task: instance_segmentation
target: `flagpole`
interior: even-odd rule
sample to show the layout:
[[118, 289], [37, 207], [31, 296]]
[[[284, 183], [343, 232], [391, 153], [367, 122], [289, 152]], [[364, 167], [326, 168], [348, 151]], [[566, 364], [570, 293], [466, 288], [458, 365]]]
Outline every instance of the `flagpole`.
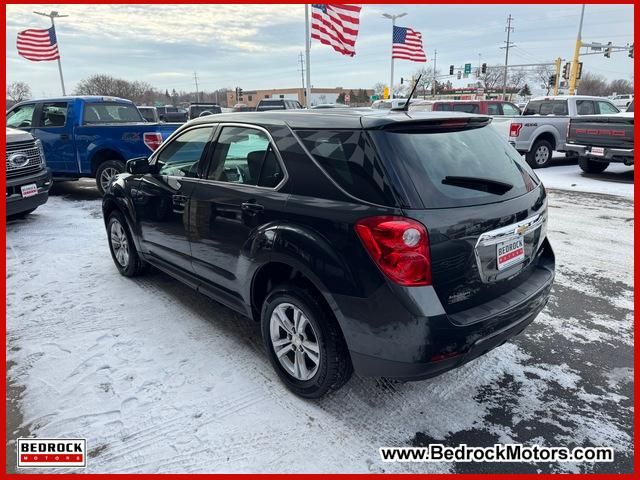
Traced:
[[385, 13], [381, 16], [392, 20], [392, 24], [391, 47], [391, 61], [390, 76], [389, 95], [390, 99], [393, 99], [393, 93], [394, 71], [393, 45], [394, 37], [395, 23], [397, 18], [400, 18], [408, 14], [404, 13], [395, 15]]
[[66, 94], [63, 76], [60, 57], [60, 50], [59, 43], [57, 40], [57, 35], [55, 32], [55, 27], [54, 18], [60, 17], [60, 18], [69, 16], [67, 15], [61, 15], [56, 11], [52, 11], [48, 14], [37, 12], [32, 12], [34, 13], [43, 16], [49, 17], [51, 21], [52, 28], [55, 36], [56, 36], [56, 42], [58, 46], [58, 58], [57, 60], [62, 91], [63, 96], [66, 96]]
[[305, 44], [306, 66], [306, 88], [305, 92], [306, 100], [306, 108], [310, 108], [311, 104], [311, 91], [310, 68], [310, 46], [311, 40], [309, 28], [309, 5], [305, 3]]

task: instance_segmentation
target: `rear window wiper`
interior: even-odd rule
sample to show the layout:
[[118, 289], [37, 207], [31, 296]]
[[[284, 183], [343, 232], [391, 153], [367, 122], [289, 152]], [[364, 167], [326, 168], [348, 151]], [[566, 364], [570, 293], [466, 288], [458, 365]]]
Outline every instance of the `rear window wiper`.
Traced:
[[512, 184], [496, 180], [478, 177], [454, 176], [447, 176], [442, 180], [442, 184], [482, 191], [494, 194], [501, 195], [507, 192], [513, 188]]

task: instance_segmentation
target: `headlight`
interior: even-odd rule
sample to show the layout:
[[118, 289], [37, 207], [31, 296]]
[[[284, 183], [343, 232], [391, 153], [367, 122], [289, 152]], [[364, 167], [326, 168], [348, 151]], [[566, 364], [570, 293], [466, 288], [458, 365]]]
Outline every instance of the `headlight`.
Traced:
[[42, 166], [46, 168], [46, 160], [44, 151], [43, 146], [41, 140], [37, 139], [36, 139], [35, 143], [39, 151]]

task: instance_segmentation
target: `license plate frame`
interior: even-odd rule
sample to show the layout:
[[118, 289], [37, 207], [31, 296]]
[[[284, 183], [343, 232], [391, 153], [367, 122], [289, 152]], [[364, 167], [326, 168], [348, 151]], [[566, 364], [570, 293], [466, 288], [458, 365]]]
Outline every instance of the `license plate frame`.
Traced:
[[37, 184], [33, 183], [29, 184], [20, 186], [21, 190], [21, 194], [23, 198], [27, 198], [32, 197], [38, 194], [38, 189]]
[[525, 260], [524, 239], [524, 235], [518, 235], [516, 236], [496, 244], [496, 263], [498, 271], [501, 271], [523, 262]]

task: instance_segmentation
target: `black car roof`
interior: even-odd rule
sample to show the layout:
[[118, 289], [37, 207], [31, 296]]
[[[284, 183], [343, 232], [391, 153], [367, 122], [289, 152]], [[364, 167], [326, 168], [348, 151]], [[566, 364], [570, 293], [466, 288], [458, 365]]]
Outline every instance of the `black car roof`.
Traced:
[[476, 118], [480, 121], [490, 121], [491, 117], [457, 112], [433, 112], [399, 111], [347, 108], [338, 109], [296, 110], [284, 110], [257, 112], [237, 112], [218, 114], [214, 116], [202, 117], [190, 121], [187, 125], [207, 124], [224, 122], [253, 124], [258, 125], [287, 125], [294, 129], [318, 128], [327, 129], [357, 129], [361, 128], [370, 129], [384, 128], [390, 125], [397, 125], [401, 123], [425, 123], [468, 118]]

